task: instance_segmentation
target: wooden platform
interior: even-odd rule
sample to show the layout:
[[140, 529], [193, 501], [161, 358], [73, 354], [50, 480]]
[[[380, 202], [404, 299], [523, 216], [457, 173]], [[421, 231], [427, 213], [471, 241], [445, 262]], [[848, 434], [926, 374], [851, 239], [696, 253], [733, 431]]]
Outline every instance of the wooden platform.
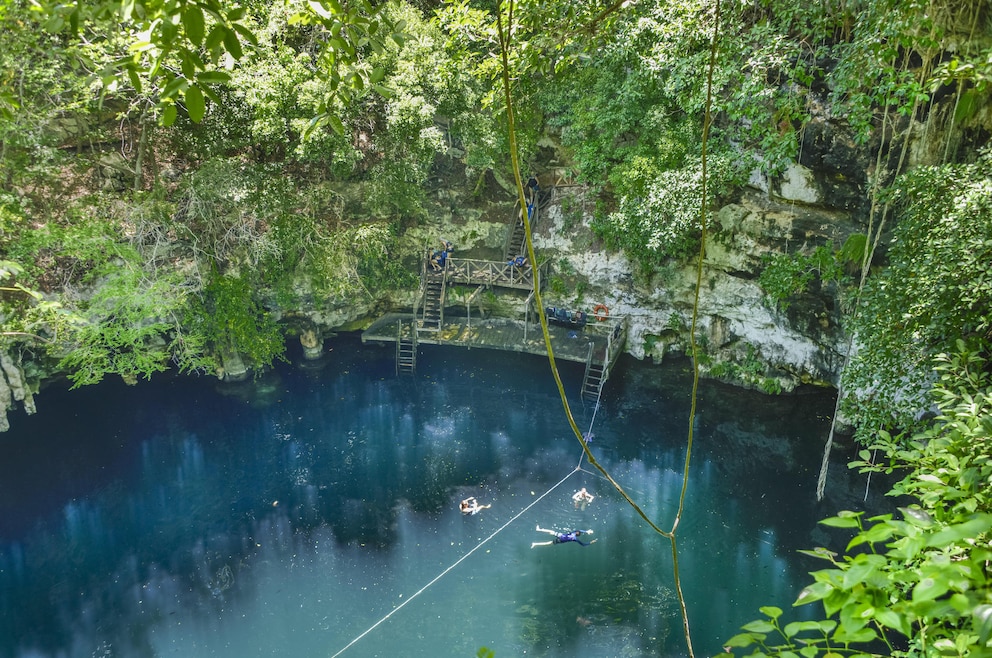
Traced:
[[[454, 318], [446, 316], [440, 332], [418, 332], [417, 343], [493, 349], [547, 356], [539, 321], [532, 321], [525, 326], [525, 322], [503, 318]], [[592, 361], [604, 362], [610, 332], [615, 328], [611, 322], [598, 323], [592, 322], [582, 329], [573, 329], [552, 324], [548, 327], [556, 359], [587, 363], [592, 349]], [[362, 341], [388, 343], [397, 341], [397, 323], [401, 321], [408, 325], [415, 319], [412, 314], [391, 313], [379, 318], [362, 333]]]

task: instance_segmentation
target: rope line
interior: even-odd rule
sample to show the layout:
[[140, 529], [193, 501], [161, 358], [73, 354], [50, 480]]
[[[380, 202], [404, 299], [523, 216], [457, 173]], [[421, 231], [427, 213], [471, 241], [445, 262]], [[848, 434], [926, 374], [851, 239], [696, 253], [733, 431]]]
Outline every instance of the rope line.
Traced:
[[342, 648], [330, 658], [336, 658], [342, 654], [386, 621], [393, 615], [455, 568], [465, 560], [533, 507], [556, 489], [573, 475], [580, 470], [577, 466], [563, 478], [483, 540], [411, 596], [405, 600]]

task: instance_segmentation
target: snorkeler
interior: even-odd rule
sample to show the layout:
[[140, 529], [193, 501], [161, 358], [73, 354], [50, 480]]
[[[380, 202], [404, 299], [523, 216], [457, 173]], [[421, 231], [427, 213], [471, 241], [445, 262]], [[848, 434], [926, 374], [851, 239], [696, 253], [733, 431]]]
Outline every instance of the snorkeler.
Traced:
[[474, 515], [485, 509], [490, 508], [492, 504], [480, 505], [474, 496], [461, 501], [459, 508], [463, 515]]
[[546, 529], [542, 529], [539, 525], [535, 527], [538, 532], [542, 532], [553, 535], [553, 539], [545, 542], [533, 542], [530, 547], [543, 546], [564, 543], [573, 542], [577, 543], [581, 546], [587, 546], [598, 541], [595, 539], [586, 544], [577, 538], [584, 534], [593, 534], [593, 530], [574, 530], [564, 533], [560, 533], [554, 530]]

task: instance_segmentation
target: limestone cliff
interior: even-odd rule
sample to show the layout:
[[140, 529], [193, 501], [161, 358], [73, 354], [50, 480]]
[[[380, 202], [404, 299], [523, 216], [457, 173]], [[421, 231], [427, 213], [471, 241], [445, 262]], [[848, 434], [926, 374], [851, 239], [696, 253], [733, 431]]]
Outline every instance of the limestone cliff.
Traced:
[[22, 369], [7, 352], [0, 352], [0, 431], [6, 431], [9, 427], [7, 412], [15, 407], [16, 403], [21, 403], [28, 414], [33, 414], [36, 410], [32, 391], [26, 382]]

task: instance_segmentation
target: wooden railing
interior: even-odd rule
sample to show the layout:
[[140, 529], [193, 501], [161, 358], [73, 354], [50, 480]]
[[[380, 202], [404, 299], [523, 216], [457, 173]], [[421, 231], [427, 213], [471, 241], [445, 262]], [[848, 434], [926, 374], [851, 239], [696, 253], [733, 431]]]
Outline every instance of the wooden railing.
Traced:
[[[445, 273], [449, 283], [487, 285], [525, 289], [533, 289], [534, 275], [534, 269], [528, 265], [520, 266], [504, 262], [468, 259], [450, 258], [446, 262]], [[545, 280], [547, 272], [547, 263], [541, 265], [541, 278]]]

